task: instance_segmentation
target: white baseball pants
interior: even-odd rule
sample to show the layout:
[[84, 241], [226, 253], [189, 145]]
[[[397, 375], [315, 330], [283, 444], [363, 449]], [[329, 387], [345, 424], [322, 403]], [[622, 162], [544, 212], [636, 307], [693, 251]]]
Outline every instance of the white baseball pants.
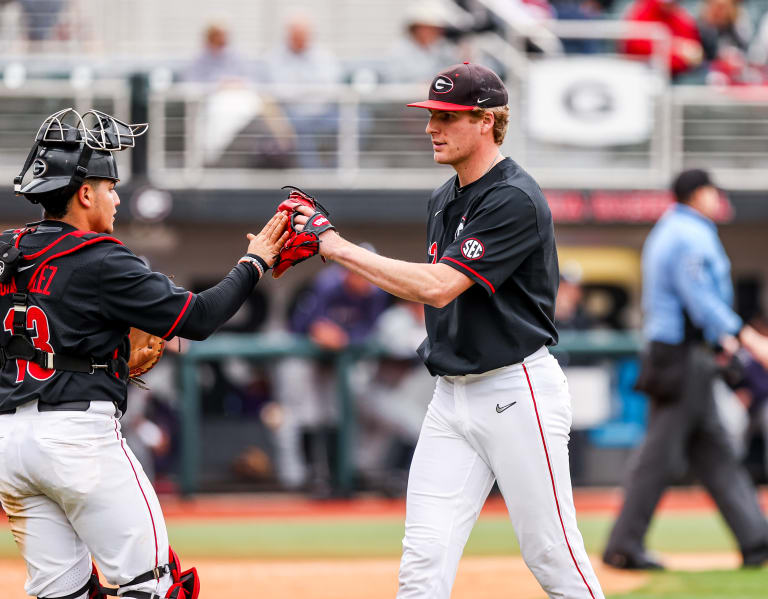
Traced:
[[[75, 592], [87, 582], [91, 572], [91, 556], [110, 585], [123, 584], [159, 565], [168, 563], [168, 539], [164, 519], [155, 493], [140, 465], [122, 437], [114, 406], [111, 402], [93, 401], [88, 411], [37, 412], [37, 401], [22, 405], [14, 414], [0, 415], [0, 502], [8, 515], [13, 535], [27, 565], [26, 593], [33, 596], [60, 597]], [[159, 581], [152, 580], [128, 588], [164, 595], [171, 583], [167, 574]]]
[[405, 531], [397, 599], [448, 599], [463, 549], [495, 479], [503, 496], [527, 566], [551, 598], [603, 599], [603, 594], [587, 555], [577, 525], [569, 474], [568, 443], [571, 421], [570, 397], [565, 375], [547, 349], [543, 347], [520, 363], [477, 375], [440, 377], [424, 422], [409, 474]]

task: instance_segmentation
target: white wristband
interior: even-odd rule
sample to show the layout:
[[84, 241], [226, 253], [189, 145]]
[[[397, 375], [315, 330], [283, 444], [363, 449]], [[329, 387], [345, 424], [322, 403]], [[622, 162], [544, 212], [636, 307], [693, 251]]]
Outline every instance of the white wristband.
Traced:
[[263, 277], [264, 273], [264, 270], [262, 266], [259, 261], [252, 257], [246, 255], [239, 259], [237, 263], [248, 263], [252, 264], [254, 268], [256, 268], [259, 273], [259, 278]]

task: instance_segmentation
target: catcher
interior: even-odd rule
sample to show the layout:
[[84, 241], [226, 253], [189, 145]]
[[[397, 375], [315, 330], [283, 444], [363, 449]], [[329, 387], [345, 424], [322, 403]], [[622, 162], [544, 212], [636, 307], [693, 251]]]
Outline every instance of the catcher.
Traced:
[[[44, 599], [104, 599], [108, 594], [137, 599], [195, 599], [200, 587], [195, 568], [181, 572], [178, 556], [171, 550], [159, 502], [139, 463], [122, 438], [119, 419], [126, 408], [126, 390], [129, 377], [143, 373], [158, 360], [164, 341], [174, 336], [196, 339], [206, 338], [233, 315], [271, 265], [287, 237], [288, 216], [276, 214], [257, 235], [249, 234], [247, 252], [221, 282], [197, 296], [173, 284], [166, 276], [152, 271], [111, 233], [119, 198], [115, 190], [119, 178], [113, 152], [133, 147], [136, 138], [146, 132], [147, 125], [129, 125], [94, 109], [82, 115], [69, 108], [45, 118], [15, 185], [16, 193], [43, 207], [43, 220], [0, 234], [0, 314], [4, 328], [0, 334], [0, 500], [27, 566], [26, 593]], [[92, 560], [111, 586], [101, 588]]]

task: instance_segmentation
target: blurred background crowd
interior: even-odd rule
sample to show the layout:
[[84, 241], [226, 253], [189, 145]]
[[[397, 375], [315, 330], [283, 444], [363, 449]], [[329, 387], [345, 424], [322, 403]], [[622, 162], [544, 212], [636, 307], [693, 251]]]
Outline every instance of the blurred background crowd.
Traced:
[[[760, 330], [765, 330], [768, 205], [768, 0], [339, 0], [270, 2], [221, 0], [215, 10], [197, 1], [0, 0], [0, 167], [4, 228], [37, 216], [23, 199], [14, 199], [11, 186], [41, 119], [62, 107], [99, 108], [131, 122], [150, 121], [150, 133], [131, 156], [120, 156], [122, 206], [115, 231], [136, 253], [192, 290], [201, 290], [220, 277], [236, 259], [246, 231], [256, 231], [281, 199], [280, 185], [297, 184], [325, 203], [344, 236], [404, 260], [426, 260], [423, 217], [430, 189], [452, 174], [432, 163], [423, 115], [404, 109], [404, 103], [422, 98], [433, 75], [451, 64], [470, 59], [501, 72], [510, 91], [511, 126], [502, 151], [526, 167], [543, 186], [555, 218], [562, 274], [556, 315], [563, 339], [556, 355], [567, 370], [574, 401], [572, 474], [576, 485], [618, 484], [630, 451], [641, 441], [647, 416], [646, 398], [632, 389], [638, 366], [640, 310], [640, 249], [650, 227], [673, 201], [667, 187], [674, 174], [691, 165], [710, 169], [721, 190], [720, 234], [732, 262], [739, 315]], [[340, 268], [313, 259], [277, 281], [263, 283], [212, 344], [170, 343], [164, 360], [148, 375], [149, 391], [132, 390], [124, 425], [127, 439], [160, 491], [303, 490], [318, 498], [364, 490], [396, 496], [404, 493], [408, 465], [434, 382], [414, 354], [425, 334], [422, 307], [394, 299]], [[735, 448], [757, 482], [767, 482], [768, 374], [745, 356], [743, 374], [718, 390], [718, 404]]]
[[[137, 43], [133, 56], [172, 66], [175, 79], [212, 83], [232, 82], [329, 84], [370, 76], [388, 83], [422, 81], [442, 66], [478, 52], [472, 47], [475, 37], [489, 32], [506, 36], [509, 26], [524, 34], [525, 48], [534, 53], [592, 54], [609, 50], [636, 57], [650, 56], [654, 51], [649, 37], [631, 33], [611, 40], [592, 35], [563, 37], [551, 34], [550, 21], [603, 21], [658, 24], [669, 34], [668, 68], [675, 82], [741, 85], [764, 84], [768, 59], [768, 15], [763, 0], [423, 0], [393, 4], [390, 12], [384, 2], [367, 3], [350, 12], [350, 2], [289, 3], [289, 11], [266, 8], [236, 0], [222, 3], [216, 14], [185, 10], [186, 3], [168, 2], [162, 10], [142, 0], [120, 3], [122, 7], [106, 7], [92, 0], [3, 0], [0, 4], [0, 50], [9, 55], [60, 53], [121, 55], [121, 61], [131, 62], [124, 54]], [[93, 17], [118, 17], [118, 28], [127, 25], [125, 18], [131, 16], [132, 26], [145, 31], [122, 31], [118, 40], [94, 24]], [[342, 28], [348, 31], [348, 39], [333, 39], [333, 43], [321, 44], [317, 38], [342, 35]], [[375, 39], [367, 51], [359, 37]], [[195, 59], [182, 55], [199, 45]], [[337, 20], [337, 27], [327, 27], [328, 20]], [[371, 29], [372, 36], [362, 36], [365, 29]], [[103, 59], [95, 62], [108, 69]], [[166, 24], [151, 23], [159, 18]]]

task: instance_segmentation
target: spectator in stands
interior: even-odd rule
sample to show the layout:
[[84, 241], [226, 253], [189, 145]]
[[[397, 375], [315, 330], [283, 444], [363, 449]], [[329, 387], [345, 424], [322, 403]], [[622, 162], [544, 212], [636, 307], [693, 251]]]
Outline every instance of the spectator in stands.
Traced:
[[[612, 0], [553, 0], [552, 5], [556, 13], [557, 20], [596, 20], [604, 18], [605, 11], [612, 4]], [[569, 38], [561, 40], [566, 53], [573, 54], [592, 54], [600, 52], [604, 42], [602, 40], [588, 39]]]
[[751, 42], [748, 51], [748, 57], [751, 64], [763, 66], [768, 66], [768, 11], [764, 13], [759, 22], [756, 33]]
[[547, 20], [553, 19], [557, 16], [554, 6], [547, 0], [497, 0], [493, 2], [491, 11], [487, 10], [488, 3], [480, 2], [482, 6], [477, 8], [478, 0], [461, 0], [457, 2], [472, 15], [474, 23], [469, 27], [468, 32], [494, 31], [503, 37], [507, 37], [509, 26], [525, 32], [525, 50], [531, 53], [558, 54], [563, 51], [563, 46], [559, 39], [554, 35], [546, 25]]
[[169, 433], [152, 420], [148, 413], [151, 400], [150, 391], [132, 388], [128, 390], [131, 407], [121, 419], [121, 428], [124, 436], [129, 446], [133, 451], [145, 472], [150, 482], [154, 483], [156, 474], [155, 459], [166, 455], [171, 447]]
[[[700, 34], [694, 17], [676, 0], [635, 0], [626, 13], [626, 20], [633, 22], [654, 23], [662, 24], [668, 29], [671, 36], [671, 50], [669, 58], [669, 69], [673, 80], [678, 80], [683, 74], [690, 73], [701, 66], [704, 56]], [[654, 41], [649, 38], [630, 36], [623, 44], [623, 51], [627, 54], [635, 56], [651, 56], [654, 51]]]
[[405, 27], [405, 36], [396, 42], [391, 51], [385, 76], [387, 81], [395, 83], [421, 83], [431, 80], [435, 72], [442, 70], [448, 65], [460, 62], [457, 46], [446, 39], [446, 29], [451, 23], [451, 16], [445, 5], [439, 0], [417, 0], [406, 8], [404, 23]]
[[24, 15], [26, 35], [27, 39], [32, 42], [41, 42], [50, 38], [59, 22], [61, 14], [67, 4], [67, 0], [19, 0]]
[[762, 83], [763, 78], [759, 71], [747, 63], [747, 51], [753, 32], [752, 23], [743, 7], [741, 0], [707, 0], [702, 5], [701, 15], [698, 22], [705, 58], [709, 62], [708, 83], [721, 85], [734, 84]]
[[281, 100], [287, 100], [282, 106], [293, 126], [295, 134], [297, 165], [304, 168], [334, 167], [333, 157], [323, 157], [321, 153], [330, 154], [335, 147], [338, 124], [338, 110], [335, 104], [324, 101], [312, 101], [313, 94], [342, 82], [342, 71], [340, 63], [330, 51], [315, 43], [313, 21], [307, 13], [295, 12], [286, 21], [283, 41], [269, 53], [266, 59], [266, 82], [281, 87], [278, 91]]
[[742, 53], [746, 51], [753, 32], [752, 24], [740, 0], [706, 0], [701, 6], [701, 14], [698, 20], [698, 25], [705, 57], [709, 60], [715, 60], [727, 49], [734, 48]]
[[594, 326], [594, 322], [585, 310], [583, 303], [583, 290], [581, 285], [582, 277], [582, 266], [576, 262], [566, 262], [561, 265], [559, 285], [555, 309], [555, 323], [558, 330], [588, 330]]
[[121, 429], [126, 440], [153, 484], [160, 482], [162, 489], [173, 485], [168, 481], [168, 474], [176, 469], [174, 450], [175, 443], [178, 439], [179, 393], [176, 383], [178, 379], [178, 354], [188, 346], [188, 341], [176, 337], [166, 344], [164, 356], [153, 369], [141, 376], [149, 389], [143, 389], [129, 384], [128, 399], [131, 405], [121, 419]]
[[239, 83], [248, 80], [250, 75], [247, 63], [241, 55], [231, 48], [229, 27], [222, 21], [211, 21], [204, 30], [204, 43], [202, 51], [194, 60], [183, 74], [182, 78], [187, 81], [217, 84], [226, 83]]
[[256, 90], [251, 84], [256, 77], [249, 61], [232, 47], [229, 28], [223, 20], [210, 21], [204, 32], [204, 43], [201, 52], [181, 75], [183, 81], [206, 84], [207, 93], [197, 113], [196, 126], [196, 138], [205, 165], [220, 168], [283, 168], [290, 165], [288, 154], [293, 131], [285, 122], [285, 114], [281, 107]]
[[[749, 414], [750, 424], [746, 441], [748, 446], [751, 436], [762, 437], [763, 449], [763, 463], [765, 475], [768, 478], [768, 371], [765, 367], [746, 351], [742, 350], [738, 355], [742, 368], [742, 377], [735, 391], [747, 409]], [[750, 326], [764, 335], [768, 335], [768, 319], [762, 314], [757, 314], [750, 321]]]
[[435, 382], [418, 357], [416, 351], [426, 336], [424, 309], [423, 304], [400, 300], [385, 310], [376, 323], [373, 339], [385, 353], [379, 360], [378, 367], [369, 390], [358, 398], [357, 409], [359, 426], [357, 466], [365, 483], [372, 489], [395, 497], [405, 493], [409, 466]]
[[[331, 360], [309, 365], [297, 359], [284, 360], [278, 372], [278, 398], [283, 407], [284, 419], [281, 428], [277, 431], [281, 466], [296, 469], [296, 454], [301, 450], [304, 454], [304, 473], [291, 471], [283, 481], [295, 485], [301, 478], [315, 497], [326, 497], [332, 493], [338, 425], [337, 391], [334, 365]], [[364, 278], [333, 265], [321, 271], [306, 290], [300, 294], [290, 315], [290, 328], [293, 333], [306, 336], [319, 347], [331, 352], [343, 350], [351, 344], [364, 342], [369, 339], [378, 318], [389, 302], [389, 295], [369, 283]], [[365, 382], [353, 381], [358, 391]]]

